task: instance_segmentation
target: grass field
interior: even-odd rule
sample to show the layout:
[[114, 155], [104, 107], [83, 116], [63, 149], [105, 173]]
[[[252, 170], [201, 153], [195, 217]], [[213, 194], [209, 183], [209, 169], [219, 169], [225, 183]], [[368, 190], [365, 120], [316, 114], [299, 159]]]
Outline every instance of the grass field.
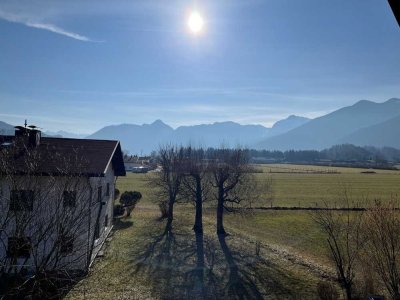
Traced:
[[[364, 206], [376, 199], [386, 200], [400, 195], [400, 172], [387, 170], [374, 170], [374, 174], [362, 173], [365, 169], [346, 168], [294, 165], [266, 165], [258, 167], [264, 171], [255, 175], [261, 187], [259, 205], [288, 206], [310, 207], [319, 206], [323, 206], [325, 201], [332, 207], [342, 207], [347, 205], [343, 198], [344, 191], [348, 192], [350, 205], [355, 206], [359, 205]], [[272, 203], [265, 201], [267, 197], [263, 192], [262, 186], [268, 176], [272, 178], [272, 182], [274, 197]], [[277, 170], [283, 173], [273, 173]]]
[[[162, 235], [164, 223], [158, 219], [159, 213], [157, 203], [146, 181], [148, 175], [138, 174], [129, 174], [118, 179], [117, 184], [121, 192], [128, 190], [138, 190], [144, 195], [134, 212], [132, 218], [117, 221], [112, 241], [106, 248], [105, 257], [98, 259], [88, 277], [81, 281], [68, 295], [66, 299], [196, 299], [205, 294], [208, 298], [238, 298], [291, 299], [315, 299], [316, 284], [323, 276], [327, 277], [335, 275], [327, 260], [323, 236], [311, 219], [309, 211], [275, 211], [257, 210], [241, 214], [226, 214], [225, 220], [226, 228], [230, 234], [226, 240], [227, 247], [232, 255], [237, 271], [228, 261], [226, 250], [215, 234], [215, 212], [211, 205], [207, 206], [204, 212], [205, 233], [203, 242], [206, 270], [204, 276], [205, 291], [200, 291], [196, 275], [196, 264], [199, 243], [191, 229], [193, 222], [193, 206], [186, 204], [177, 205], [174, 223], [174, 236], [166, 237]], [[257, 173], [256, 178], [261, 183], [271, 176], [274, 193], [273, 206], [309, 206], [322, 205], [324, 200], [333, 207], [344, 205], [341, 195], [346, 188], [351, 195], [351, 200], [357, 202], [365, 198], [372, 199], [376, 197], [386, 199], [400, 192], [400, 172], [392, 171], [378, 171], [374, 174], [363, 174], [360, 169], [280, 165], [260, 166], [264, 173]], [[235, 269], [238, 274], [239, 281], [232, 282], [232, 275]], [[261, 198], [258, 206], [270, 205]]]

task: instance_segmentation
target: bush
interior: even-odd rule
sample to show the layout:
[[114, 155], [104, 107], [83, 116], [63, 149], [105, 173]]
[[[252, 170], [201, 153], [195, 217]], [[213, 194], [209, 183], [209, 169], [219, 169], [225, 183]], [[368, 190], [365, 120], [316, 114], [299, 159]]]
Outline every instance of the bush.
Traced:
[[159, 205], [159, 208], [161, 213], [161, 217], [162, 219], [167, 218], [168, 214], [168, 206], [167, 201], [160, 201], [158, 205]]
[[127, 191], [123, 193], [120, 198], [120, 202], [123, 206], [125, 209], [127, 213], [128, 218], [135, 207], [136, 205], [142, 197], [141, 193], [136, 191]]
[[142, 197], [141, 193], [136, 191], [127, 191], [123, 193], [120, 198], [120, 202], [124, 207], [131, 206], [135, 206], [137, 203]]
[[118, 204], [114, 206], [114, 216], [120, 216], [124, 214], [124, 207], [122, 205]]

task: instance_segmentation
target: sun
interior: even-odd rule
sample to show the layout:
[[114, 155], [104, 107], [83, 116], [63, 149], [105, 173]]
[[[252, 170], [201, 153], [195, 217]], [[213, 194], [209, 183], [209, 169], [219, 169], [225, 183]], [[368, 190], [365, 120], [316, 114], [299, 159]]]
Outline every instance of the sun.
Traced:
[[188, 26], [191, 33], [196, 34], [202, 33], [204, 25], [204, 20], [200, 13], [196, 11], [192, 11], [189, 16], [187, 23]]

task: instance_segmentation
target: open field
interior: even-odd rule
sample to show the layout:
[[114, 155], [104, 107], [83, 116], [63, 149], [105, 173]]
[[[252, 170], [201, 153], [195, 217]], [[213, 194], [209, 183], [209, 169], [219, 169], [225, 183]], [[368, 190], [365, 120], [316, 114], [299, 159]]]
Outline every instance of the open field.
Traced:
[[[117, 221], [112, 242], [108, 245], [104, 258], [99, 258], [89, 276], [79, 283], [68, 295], [67, 299], [156, 299], [197, 298], [204, 296], [211, 298], [240, 298], [240, 294], [246, 299], [314, 299], [317, 284], [321, 277], [329, 278], [334, 275], [327, 259], [323, 236], [311, 219], [310, 213], [305, 211], [275, 211], [257, 210], [241, 214], [226, 214], [225, 220], [226, 228], [230, 235], [224, 241], [218, 240], [215, 231], [215, 211], [210, 203], [204, 210], [204, 241], [197, 241], [191, 229], [194, 219], [193, 205], [187, 204], [178, 204], [176, 208], [173, 236], [162, 236], [164, 222], [158, 219], [159, 213], [157, 204], [146, 182], [147, 175], [139, 174], [128, 174], [128, 176], [119, 178], [117, 182], [119, 190], [138, 190], [144, 195], [134, 212], [132, 218]], [[290, 172], [290, 165], [283, 165], [288, 171], [284, 173], [271, 173], [266, 170], [274, 165], [262, 166], [264, 173], [255, 173], [257, 180], [261, 183], [271, 176], [274, 190], [273, 206], [309, 206], [322, 205], [325, 200], [331, 207], [344, 205], [340, 196], [346, 188], [355, 202], [365, 198], [381, 197], [385, 199], [400, 193], [400, 172], [386, 171], [379, 171], [375, 174], [361, 174], [362, 169], [333, 168], [338, 171], [324, 174]], [[206, 269], [204, 276], [204, 290], [199, 289], [196, 267], [200, 245], [203, 245]], [[301, 167], [311, 170], [316, 169], [321, 170], [321, 167], [293, 166], [297, 171]], [[269, 204], [261, 201], [254, 206], [261, 206]], [[237, 272], [232, 266], [232, 261], [237, 265]], [[235, 281], [232, 274], [237, 274]], [[229, 261], [229, 254], [233, 260]]]
[[[400, 194], [400, 171], [380, 170], [374, 170], [374, 174], [362, 173], [369, 170], [363, 169], [312, 166], [294, 165], [263, 165], [257, 167], [262, 169], [264, 173], [257, 173], [256, 178], [260, 185], [260, 201], [256, 206], [266, 206], [270, 205], [277, 206], [292, 206], [307, 207], [324, 206], [324, 202], [328, 203], [330, 207], [346, 207], [346, 202], [343, 198], [344, 191], [347, 191], [350, 206], [364, 206], [378, 198], [385, 200], [395, 197]], [[265, 182], [267, 177], [272, 178], [272, 183], [274, 195], [272, 202], [263, 200], [268, 197], [263, 191], [263, 182]], [[282, 173], [272, 173], [277, 170]], [[298, 172], [304, 170], [304, 174]]]

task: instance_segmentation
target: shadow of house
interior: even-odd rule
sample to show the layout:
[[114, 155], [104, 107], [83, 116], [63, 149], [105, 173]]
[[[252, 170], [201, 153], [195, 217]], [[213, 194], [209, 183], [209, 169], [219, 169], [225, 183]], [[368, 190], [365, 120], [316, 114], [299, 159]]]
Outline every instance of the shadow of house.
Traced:
[[120, 218], [115, 218], [114, 221], [114, 230], [122, 230], [127, 229], [134, 225], [134, 223], [132, 221], [128, 220], [123, 220]]

